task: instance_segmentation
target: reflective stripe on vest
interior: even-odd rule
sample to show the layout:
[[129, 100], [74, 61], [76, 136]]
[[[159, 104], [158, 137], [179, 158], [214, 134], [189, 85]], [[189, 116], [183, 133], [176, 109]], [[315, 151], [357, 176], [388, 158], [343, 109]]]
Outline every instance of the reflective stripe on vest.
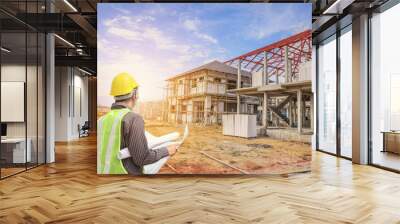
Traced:
[[122, 119], [130, 110], [125, 108], [123, 109], [112, 110], [98, 120], [98, 143], [97, 170], [97, 174], [128, 174], [124, 167], [121, 160], [119, 160], [117, 156], [120, 150], [121, 138], [121, 129]]

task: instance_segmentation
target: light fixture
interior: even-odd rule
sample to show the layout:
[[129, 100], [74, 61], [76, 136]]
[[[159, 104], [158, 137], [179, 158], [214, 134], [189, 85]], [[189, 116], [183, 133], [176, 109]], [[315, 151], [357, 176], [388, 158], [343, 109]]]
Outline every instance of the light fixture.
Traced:
[[1, 51], [3, 51], [7, 53], [10, 53], [12, 51], [4, 47], [1, 47], [1, 49], [0, 47]]
[[78, 12], [78, 11], [68, 0], [64, 0], [64, 3], [68, 5], [74, 12]]
[[89, 72], [85, 70], [80, 68], [79, 66], [78, 69], [78, 70], [90, 76], [92, 76], [92, 73]]
[[331, 15], [335, 14], [337, 15], [342, 14], [344, 9], [353, 3], [356, 0], [337, 0], [325, 10], [324, 11], [322, 14], [327, 15], [331, 14]]
[[60, 36], [56, 34], [53, 35], [68, 45], [74, 48], [75, 48], [75, 45], [65, 39]]

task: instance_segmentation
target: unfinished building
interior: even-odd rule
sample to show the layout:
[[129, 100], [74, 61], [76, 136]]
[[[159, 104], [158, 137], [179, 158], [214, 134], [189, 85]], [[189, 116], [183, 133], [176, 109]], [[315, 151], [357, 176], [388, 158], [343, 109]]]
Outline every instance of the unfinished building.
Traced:
[[157, 100], [153, 101], [149, 101], [141, 102], [139, 101], [134, 109], [134, 112], [141, 114], [144, 120], [160, 121], [163, 120], [163, 110], [164, 104], [165, 102], [161, 100]]
[[[237, 77], [242, 77], [240, 72], [244, 70], [251, 74], [251, 86], [246, 86], [238, 84], [235, 88], [231, 88], [226, 92], [235, 94], [237, 98], [237, 107], [242, 107], [241, 101], [243, 97], [253, 96], [258, 98], [259, 102], [259, 106], [256, 111], [244, 111], [249, 117], [244, 124], [245, 127], [236, 127], [236, 129], [243, 130], [248, 129], [254, 133], [254, 129], [257, 129], [257, 134], [260, 135], [266, 134], [280, 139], [307, 142], [311, 142], [311, 136], [313, 128], [313, 121], [314, 117], [313, 110], [313, 99], [311, 75], [311, 56], [312, 52], [311, 39], [311, 31], [307, 30], [274, 43], [239, 56], [225, 62], [226, 64], [236, 67], [238, 72]], [[229, 128], [235, 128], [232, 123], [234, 118], [230, 119], [227, 117], [225, 126]], [[244, 134], [245, 137], [255, 137], [249, 134]], [[228, 134], [233, 132], [228, 130]]]
[[182, 123], [223, 124], [223, 134], [244, 137], [254, 137], [258, 135], [267, 135], [279, 139], [306, 142], [311, 142], [314, 119], [314, 98], [312, 89], [311, 70], [311, 58], [312, 50], [310, 29], [279, 41], [244, 54], [224, 62], [214, 61], [172, 77], [168, 79], [165, 119], [171, 122]]
[[[250, 72], [243, 70], [239, 71], [233, 67], [218, 61], [211, 62], [167, 79], [167, 97], [166, 118], [168, 122], [185, 123], [221, 124], [222, 120], [222, 114], [237, 113], [237, 99], [236, 94], [228, 91], [236, 88], [238, 79], [238, 73], [240, 73], [240, 81], [242, 86], [251, 86], [251, 76]], [[258, 101], [250, 98], [241, 102], [243, 110], [242, 113], [246, 111], [255, 111], [257, 108]]]

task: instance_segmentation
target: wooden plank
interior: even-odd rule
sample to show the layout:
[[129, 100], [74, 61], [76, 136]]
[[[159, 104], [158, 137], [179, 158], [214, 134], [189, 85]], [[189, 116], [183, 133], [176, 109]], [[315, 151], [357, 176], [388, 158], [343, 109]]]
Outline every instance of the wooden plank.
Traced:
[[202, 151], [200, 151], [201, 154], [205, 156], [222, 164], [227, 166], [240, 172], [244, 174], [250, 174], [247, 171], [243, 170], [232, 165], [228, 163], [218, 159]]
[[167, 166], [176, 173], [178, 173], [178, 172], [173, 166], [168, 163], [166, 163]]

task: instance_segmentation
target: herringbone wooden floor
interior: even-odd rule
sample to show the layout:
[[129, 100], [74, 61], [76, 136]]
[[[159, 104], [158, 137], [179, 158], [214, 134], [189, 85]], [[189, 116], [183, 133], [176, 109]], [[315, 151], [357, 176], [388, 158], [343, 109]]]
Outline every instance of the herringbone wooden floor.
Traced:
[[312, 172], [285, 176], [273, 176], [187, 177], [132, 177], [124, 176], [100, 177], [96, 175], [96, 146], [94, 137], [79, 141], [57, 146], [57, 163], [40, 167], [7, 179], [0, 181], [0, 223], [173, 223], [373, 223], [400, 223], [400, 175], [381, 170], [373, 167], [353, 165], [348, 161], [320, 153], [313, 153]]

